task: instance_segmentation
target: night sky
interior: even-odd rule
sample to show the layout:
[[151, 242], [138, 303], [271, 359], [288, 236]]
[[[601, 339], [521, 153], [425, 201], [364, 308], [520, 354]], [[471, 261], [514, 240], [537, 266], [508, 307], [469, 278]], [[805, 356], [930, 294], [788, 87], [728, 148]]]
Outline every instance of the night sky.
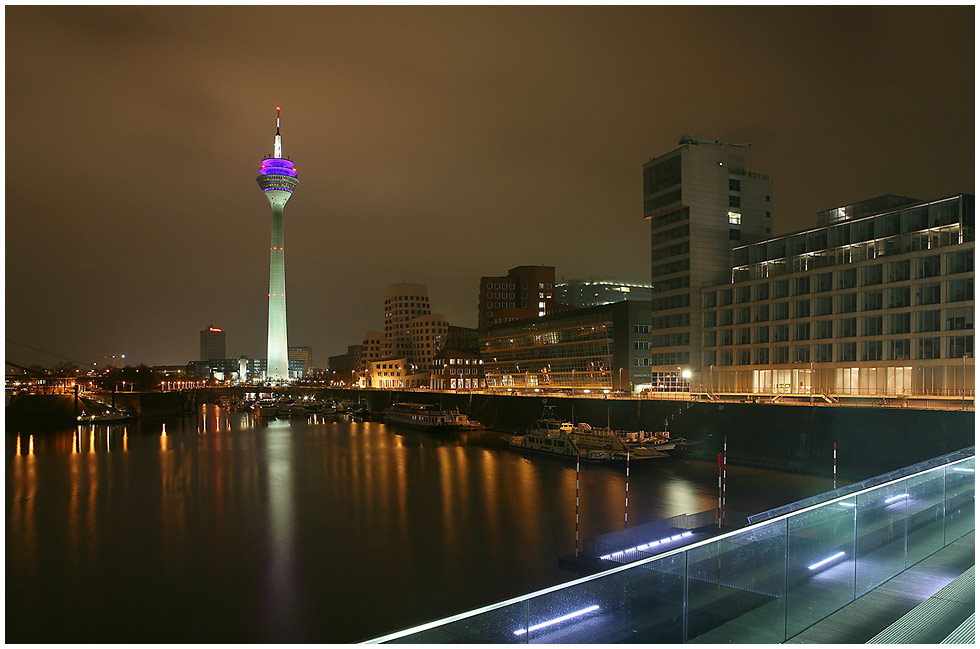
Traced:
[[284, 153], [296, 162], [301, 183], [285, 211], [289, 345], [312, 344], [316, 367], [360, 341], [366, 329], [382, 329], [383, 302], [389, 282], [426, 283], [433, 306], [457, 325], [476, 326], [478, 278], [525, 264], [555, 265], [558, 278], [600, 277], [648, 283], [650, 226], [642, 218], [642, 164], [672, 149], [682, 134], [754, 144], [746, 153], [749, 169], [772, 176], [775, 234], [814, 225], [815, 211], [889, 192], [927, 198], [974, 190], [974, 8], [374, 7], [7, 7], [6, 14], [6, 359], [52, 365], [64, 359], [12, 344], [12, 340], [86, 363], [123, 352], [131, 363], [180, 364], [198, 358], [198, 332], [210, 324], [226, 329], [229, 356], [265, 357], [270, 209], [255, 181], [259, 160], [272, 150], [276, 104], [282, 106]]

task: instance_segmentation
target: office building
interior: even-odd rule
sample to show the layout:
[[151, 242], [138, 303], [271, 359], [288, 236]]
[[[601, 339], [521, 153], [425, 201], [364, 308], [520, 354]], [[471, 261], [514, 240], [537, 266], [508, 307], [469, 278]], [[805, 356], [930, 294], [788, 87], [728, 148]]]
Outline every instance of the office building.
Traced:
[[224, 359], [226, 356], [226, 334], [222, 329], [211, 326], [206, 329], [200, 331], [200, 359], [205, 360]]
[[623, 283], [613, 280], [591, 279], [587, 280], [579, 279], [563, 280], [555, 284], [554, 300], [558, 303], [577, 308], [596, 306], [629, 300], [640, 301], [650, 301], [652, 297], [652, 286], [648, 284], [637, 284]]
[[582, 309], [572, 310], [491, 326], [489, 333], [480, 336], [480, 352], [487, 384], [491, 388], [527, 390], [536, 389], [570, 389], [596, 391], [640, 391], [651, 387], [650, 345], [651, 338], [650, 303], [628, 301]]
[[291, 370], [296, 366], [295, 374], [295, 378], [300, 378], [309, 375], [313, 367], [313, 356], [312, 347], [308, 346], [292, 346], [288, 348], [289, 365]]
[[490, 325], [531, 317], [539, 317], [551, 312], [554, 301], [555, 268], [551, 266], [519, 266], [509, 270], [507, 276], [489, 277], [481, 277], [479, 291], [478, 314], [478, 330], [480, 335], [486, 334]]
[[718, 392], [838, 395], [909, 395], [964, 396], [973, 392], [974, 342], [974, 196], [958, 195], [946, 198], [909, 204], [907, 197], [883, 197], [818, 213], [821, 226], [734, 248], [730, 281], [704, 289], [701, 296], [703, 327], [702, 390]]
[[389, 389], [408, 389], [424, 387], [428, 384], [429, 374], [427, 370], [421, 371], [414, 365], [408, 362], [407, 358], [389, 358], [378, 361], [369, 361], [365, 382], [367, 386], [374, 388]]
[[483, 389], [487, 387], [483, 369], [483, 362], [476, 353], [450, 348], [441, 351], [434, 356], [430, 364], [430, 375], [429, 388], [437, 390], [468, 390]]
[[651, 283], [652, 325], [655, 332], [651, 357], [654, 384], [661, 390], [688, 389], [690, 378], [700, 381], [701, 335], [700, 288], [724, 282], [731, 276], [730, 256], [732, 247], [772, 236], [772, 183], [767, 176], [748, 171], [743, 157], [722, 148], [704, 144], [685, 138], [688, 143], [645, 164], [643, 170], [644, 216], [651, 224]]
[[479, 348], [479, 329], [449, 325], [442, 349], [451, 349], [469, 352], [474, 354], [478, 354]]
[[272, 208], [272, 224], [270, 254], [269, 307], [267, 357], [267, 378], [275, 380], [285, 380], [289, 378], [286, 313], [283, 210], [299, 182], [295, 165], [289, 158], [283, 156], [280, 130], [279, 107], [277, 107], [277, 127], [274, 139], [274, 154], [262, 160], [257, 181]]

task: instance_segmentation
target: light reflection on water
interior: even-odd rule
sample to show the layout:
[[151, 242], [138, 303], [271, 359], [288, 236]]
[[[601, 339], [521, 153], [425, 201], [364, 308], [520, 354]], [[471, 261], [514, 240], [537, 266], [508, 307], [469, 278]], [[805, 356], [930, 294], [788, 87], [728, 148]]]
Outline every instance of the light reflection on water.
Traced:
[[[575, 463], [542, 456], [524, 457], [508, 450], [505, 435], [483, 430], [451, 437], [323, 416], [253, 422], [250, 414], [207, 407], [190, 419], [83, 425], [63, 432], [11, 431], [7, 437], [7, 591], [7, 637], [13, 642], [345, 642], [359, 640], [568, 580], [576, 576], [558, 569], [557, 558], [574, 550]], [[630, 520], [632, 524], [715, 507], [716, 467], [708, 462], [633, 463], [630, 478]], [[622, 528], [625, 490], [623, 467], [583, 465], [581, 477], [581, 539]], [[826, 480], [732, 467], [728, 498], [731, 508], [755, 511], [826, 490]]]

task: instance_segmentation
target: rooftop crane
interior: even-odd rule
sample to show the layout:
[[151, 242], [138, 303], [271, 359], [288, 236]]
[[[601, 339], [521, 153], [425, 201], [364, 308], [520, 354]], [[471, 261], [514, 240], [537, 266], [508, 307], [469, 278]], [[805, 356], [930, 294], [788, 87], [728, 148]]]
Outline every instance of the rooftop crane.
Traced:
[[679, 141], [679, 144], [691, 144], [695, 145], [704, 144], [712, 144], [720, 146], [745, 147], [751, 147], [751, 143], [736, 143], [713, 140], [709, 140], [697, 138], [690, 134], [684, 134]]

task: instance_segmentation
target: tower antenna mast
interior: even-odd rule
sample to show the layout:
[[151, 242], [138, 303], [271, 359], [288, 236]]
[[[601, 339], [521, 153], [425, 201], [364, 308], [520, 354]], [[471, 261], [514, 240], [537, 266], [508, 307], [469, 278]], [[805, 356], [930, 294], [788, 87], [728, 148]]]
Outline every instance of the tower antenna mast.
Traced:
[[275, 138], [274, 143], [274, 158], [282, 158], [282, 147], [280, 131], [280, 107], [278, 106], [276, 107], [277, 115], [276, 122], [277, 126]]

